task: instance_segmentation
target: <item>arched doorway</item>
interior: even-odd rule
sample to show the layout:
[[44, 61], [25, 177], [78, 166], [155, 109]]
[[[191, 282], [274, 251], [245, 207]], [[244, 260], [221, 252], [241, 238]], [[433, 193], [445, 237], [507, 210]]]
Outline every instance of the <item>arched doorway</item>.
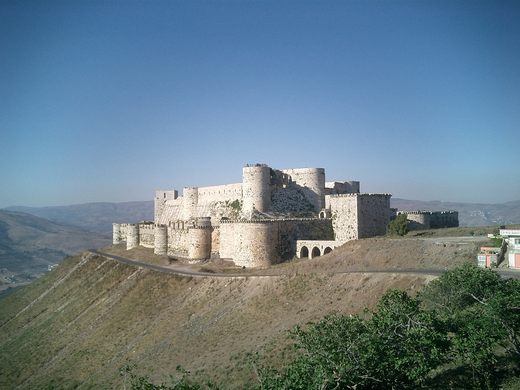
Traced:
[[324, 250], [324, 255], [329, 253], [332, 252], [332, 248], [328, 247], [327, 246]]
[[307, 247], [305, 246], [303, 246], [300, 250], [300, 258], [308, 258], [309, 256], [309, 251]]
[[317, 247], [315, 247], [312, 249], [311, 258], [319, 257], [321, 254], [320, 249]]

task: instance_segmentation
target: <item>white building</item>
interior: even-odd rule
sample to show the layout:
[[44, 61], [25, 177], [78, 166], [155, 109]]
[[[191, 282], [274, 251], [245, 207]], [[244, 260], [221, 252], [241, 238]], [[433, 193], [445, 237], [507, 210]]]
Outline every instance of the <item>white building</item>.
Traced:
[[508, 258], [508, 263], [510, 268], [515, 268], [520, 269], [520, 229], [501, 229], [500, 234], [506, 241], [508, 245], [508, 252], [507, 250]]

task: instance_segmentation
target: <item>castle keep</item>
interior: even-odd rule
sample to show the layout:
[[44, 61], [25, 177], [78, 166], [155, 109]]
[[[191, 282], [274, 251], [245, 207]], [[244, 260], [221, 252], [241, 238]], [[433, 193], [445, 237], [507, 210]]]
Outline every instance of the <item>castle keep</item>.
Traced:
[[233, 260], [236, 265], [250, 267], [262, 267], [271, 265], [294, 257], [315, 257], [329, 252], [346, 241], [384, 234], [391, 215], [389, 194], [361, 194], [359, 181], [325, 181], [325, 171], [321, 168], [309, 168], [277, 170], [262, 163], [243, 167], [241, 183], [204, 187], [184, 187], [181, 197], [177, 190], [156, 190], [154, 202], [154, 221], [135, 224], [113, 224], [113, 243], [118, 244], [126, 240], [127, 250], [139, 246], [153, 248], [155, 253], [195, 261], [216, 257]]

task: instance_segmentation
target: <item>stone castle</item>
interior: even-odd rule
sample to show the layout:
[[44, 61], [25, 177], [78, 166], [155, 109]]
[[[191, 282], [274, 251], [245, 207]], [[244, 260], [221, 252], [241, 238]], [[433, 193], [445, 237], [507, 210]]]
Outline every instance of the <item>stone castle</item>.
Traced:
[[393, 213], [390, 207], [390, 194], [362, 194], [359, 181], [325, 181], [325, 171], [321, 168], [309, 168], [276, 170], [262, 163], [243, 167], [241, 183], [204, 187], [185, 187], [181, 197], [177, 190], [156, 190], [154, 205], [154, 221], [135, 224], [113, 224], [113, 243], [118, 244], [125, 240], [128, 250], [140, 245], [154, 249], [154, 253], [192, 261], [198, 261], [213, 258], [231, 259], [237, 266], [252, 267], [264, 267], [296, 257], [315, 257], [330, 252], [336, 247], [350, 240], [383, 235]]

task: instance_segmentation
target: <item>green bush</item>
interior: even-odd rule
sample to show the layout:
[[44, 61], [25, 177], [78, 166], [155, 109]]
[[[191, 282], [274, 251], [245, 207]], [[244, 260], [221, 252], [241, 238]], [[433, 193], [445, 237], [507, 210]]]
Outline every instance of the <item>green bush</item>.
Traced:
[[393, 220], [388, 224], [387, 229], [387, 233], [390, 235], [394, 235], [403, 236], [407, 234], [409, 230], [408, 228], [407, 215], [405, 214], [400, 214]]

